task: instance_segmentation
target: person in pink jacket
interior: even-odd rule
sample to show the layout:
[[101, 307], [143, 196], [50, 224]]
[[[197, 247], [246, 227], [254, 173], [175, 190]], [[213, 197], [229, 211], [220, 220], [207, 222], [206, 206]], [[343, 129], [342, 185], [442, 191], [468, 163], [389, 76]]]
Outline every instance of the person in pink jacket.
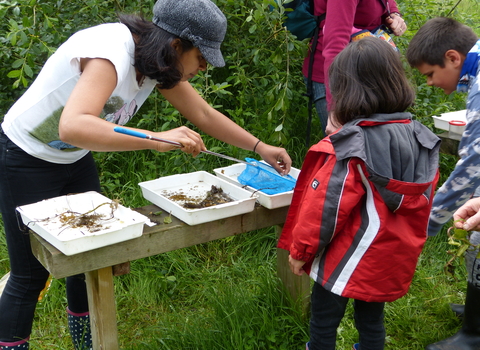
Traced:
[[332, 95], [334, 101], [333, 118], [342, 127], [310, 148], [303, 163], [278, 247], [289, 251], [290, 269], [297, 275], [308, 273], [314, 282], [311, 299], [310, 339], [306, 350], [335, 350], [337, 329], [343, 317], [349, 298], [354, 299], [355, 325], [359, 333], [359, 344], [354, 344], [354, 349], [383, 350], [385, 341], [383, 318], [384, 303], [396, 300], [406, 294], [413, 277], [417, 261], [427, 237], [427, 228], [434, 191], [438, 178], [439, 138], [405, 111], [414, 102], [415, 94], [406, 76], [399, 56], [388, 43], [377, 38], [368, 37], [351, 43], [334, 59], [329, 72]]
[[[331, 108], [331, 98], [328, 86], [327, 72], [333, 60], [340, 51], [344, 49], [351, 40], [352, 28], [360, 30], [366, 29], [372, 31], [384, 24], [397, 36], [403, 35], [407, 29], [406, 25], [394, 0], [314, 0], [314, 14], [318, 16], [326, 13], [325, 20], [320, 23], [321, 30], [318, 37], [318, 41], [314, 55], [312, 78], [313, 83], [311, 92], [317, 113], [325, 136], [328, 118], [328, 112]], [[304, 60], [302, 72], [307, 79], [310, 57], [310, 53]]]

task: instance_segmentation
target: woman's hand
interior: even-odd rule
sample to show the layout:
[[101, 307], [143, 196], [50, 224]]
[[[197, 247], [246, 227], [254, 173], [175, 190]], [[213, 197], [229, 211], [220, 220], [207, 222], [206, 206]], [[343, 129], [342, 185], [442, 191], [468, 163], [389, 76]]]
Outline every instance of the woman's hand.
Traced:
[[257, 144], [255, 149], [256, 153], [260, 155], [262, 159], [276, 169], [278, 173], [282, 175], [286, 175], [290, 172], [291, 168], [292, 161], [286, 150], [283, 148], [272, 146], [261, 142]]
[[305, 263], [304, 261], [296, 260], [289, 255], [289, 265], [292, 272], [293, 273], [296, 275], [300, 276], [304, 274], [305, 272], [303, 268], [303, 267]]
[[480, 230], [480, 197], [469, 200], [462, 206], [453, 214], [454, 224], [456, 228], [468, 230]]
[[[184, 126], [183, 126], [163, 132], [152, 133], [152, 137], [153, 136], [167, 140], [178, 142], [184, 146], [180, 148], [183, 152], [190, 154], [195, 157], [202, 151], [207, 149], [206, 148], [200, 135], [200, 134]], [[157, 145], [156, 150], [160, 152], [165, 152], [169, 151], [173, 149], [177, 149], [180, 147], [162, 142], [158, 142]]]
[[386, 22], [387, 26], [391, 29], [394, 35], [399, 36], [403, 35], [406, 31], [407, 30], [407, 26], [405, 22], [401, 16], [397, 13], [391, 13], [389, 17], [386, 18]]
[[252, 151], [255, 147], [255, 152], [259, 154], [264, 160], [275, 168], [280, 174], [285, 175], [290, 172], [292, 160], [284, 148], [274, 147], [261, 142], [257, 144], [258, 139], [227, 117], [207, 104], [188, 82], [181, 82], [171, 89], [159, 90], [169, 102], [187, 119], [204, 132], [217, 139], [235, 146]]

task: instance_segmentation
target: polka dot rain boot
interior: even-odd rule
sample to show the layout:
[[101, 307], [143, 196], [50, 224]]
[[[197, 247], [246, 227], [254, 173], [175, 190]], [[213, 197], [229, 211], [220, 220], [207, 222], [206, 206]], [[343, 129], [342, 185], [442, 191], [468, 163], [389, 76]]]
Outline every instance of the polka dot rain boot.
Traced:
[[0, 340], [0, 350], [28, 350], [29, 348], [29, 344], [28, 342], [29, 338], [14, 342], [1, 342]]
[[90, 324], [90, 320], [89, 313], [83, 313], [79, 314], [71, 312], [67, 307], [68, 325], [70, 333], [75, 349], [76, 350], [92, 350], [92, 340]]

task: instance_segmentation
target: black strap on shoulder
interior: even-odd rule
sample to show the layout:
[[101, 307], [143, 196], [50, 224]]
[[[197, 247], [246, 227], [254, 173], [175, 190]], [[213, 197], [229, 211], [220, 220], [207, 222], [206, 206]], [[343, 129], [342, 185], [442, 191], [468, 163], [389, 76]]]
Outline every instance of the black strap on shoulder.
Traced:
[[309, 99], [308, 104], [308, 116], [306, 136], [306, 143], [307, 149], [310, 145], [310, 137], [311, 131], [312, 113], [314, 96], [313, 91], [313, 83], [312, 78], [314, 58], [317, 45], [318, 41], [318, 38], [320, 30], [320, 24], [325, 18], [326, 14], [325, 13], [319, 16], [316, 16], [317, 25], [313, 36], [309, 60], [307, 82], [307, 90], [306, 95]]
[[385, 8], [385, 9], [390, 16], [391, 11], [390, 10], [389, 1], [387, 0], [380, 0], [381, 4], [382, 3]]

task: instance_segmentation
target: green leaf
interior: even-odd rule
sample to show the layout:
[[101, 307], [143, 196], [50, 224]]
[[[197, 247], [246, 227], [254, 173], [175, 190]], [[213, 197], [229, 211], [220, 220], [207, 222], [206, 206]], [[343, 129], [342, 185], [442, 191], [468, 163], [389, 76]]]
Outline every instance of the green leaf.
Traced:
[[10, 18], [9, 23], [12, 28], [13, 29], [17, 30], [19, 29], [18, 24], [15, 20], [11, 19]]
[[22, 59], [18, 59], [12, 63], [12, 68], [18, 68], [22, 66], [24, 64], [25, 60], [26, 59], [20, 58]]
[[468, 231], [461, 229], [455, 228], [454, 231], [453, 238], [458, 240], [465, 239], [466, 239], [467, 235], [468, 235]]
[[459, 256], [463, 256], [463, 255], [465, 252], [470, 246], [470, 244], [464, 244], [460, 246], [457, 251], [456, 255]]
[[6, 15], [8, 8], [6, 7], [1, 7], [0, 5], [0, 18], [6, 17], [4, 16]]
[[30, 66], [29, 65], [25, 65], [24, 67], [24, 71], [26, 75], [30, 78], [34, 77], [33, 76], [33, 72]]
[[19, 70], [12, 70], [14, 71], [10, 71], [7, 75], [7, 77], [12, 78], [16, 78], [20, 76], [21, 75], [21, 71]]
[[27, 16], [23, 16], [22, 20], [22, 24], [24, 28], [29, 28], [31, 25], [31, 21], [29, 17]]
[[16, 46], [17, 40], [17, 35], [14, 33], [10, 33], [9, 35], [10, 43], [13, 45], [11, 46]]
[[283, 99], [279, 99], [275, 105], [275, 109], [276, 111], [280, 110], [283, 106]]

